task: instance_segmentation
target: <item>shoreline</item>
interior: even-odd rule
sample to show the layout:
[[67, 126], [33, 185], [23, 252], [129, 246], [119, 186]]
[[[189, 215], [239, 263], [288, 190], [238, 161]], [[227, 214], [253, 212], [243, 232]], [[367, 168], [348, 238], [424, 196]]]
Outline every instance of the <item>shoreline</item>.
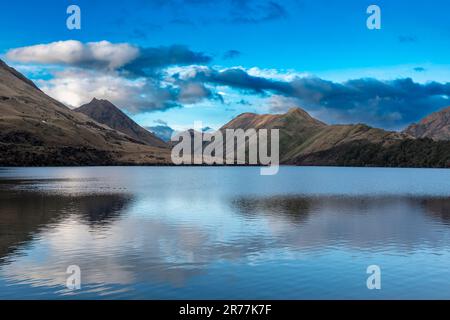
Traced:
[[[266, 165], [250, 164], [245, 164], [241, 165], [237, 164], [211, 165], [203, 164], [183, 164], [179, 165], [167, 163], [151, 164], [120, 163], [116, 164], [111, 164], [107, 165], [101, 164], [85, 164], [49, 165], [28, 166], [16, 165], [0, 165], [0, 170], [8, 168], [58, 168], [81, 167], [162, 167], [210, 167], [258, 167], [256, 168], [265, 167], [271, 167]], [[305, 164], [300, 165], [290, 164], [279, 164], [279, 167], [302, 167], [309, 168], [307, 167], [330, 168], [374, 168], [397, 169], [450, 169], [450, 166], [446, 167], [426, 167], [404, 166], [384, 166], [362, 165], [351, 165], [347, 166], [343, 165], [337, 165]]]

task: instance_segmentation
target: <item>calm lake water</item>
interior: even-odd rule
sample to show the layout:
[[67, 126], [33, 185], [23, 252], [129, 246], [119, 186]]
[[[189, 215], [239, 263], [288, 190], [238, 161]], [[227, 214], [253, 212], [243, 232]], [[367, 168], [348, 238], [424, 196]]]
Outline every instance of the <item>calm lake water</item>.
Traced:
[[[0, 168], [0, 299], [26, 298], [177, 299], [215, 298], [236, 299], [345, 299], [450, 298], [450, 170], [353, 168], [282, 167], [277, 176], [260, 176], [257, 167], [89, 167], [83, 168]], [[66, 288], [66, 270], [69, 265], [78, 265], [81, 270], [81, 290], [72, 291]], [[378, 265], [381, 269], [381, 290], [367, 290], [368, 265]]]

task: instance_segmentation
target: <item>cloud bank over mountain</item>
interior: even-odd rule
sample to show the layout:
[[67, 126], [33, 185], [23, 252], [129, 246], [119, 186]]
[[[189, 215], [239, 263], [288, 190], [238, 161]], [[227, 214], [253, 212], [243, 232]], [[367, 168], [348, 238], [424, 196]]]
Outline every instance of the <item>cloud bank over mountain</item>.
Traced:
[[[354, 79], [342, 82], [335, 82], [302, 72], [265, 70], [257, 67], [245, 68], [240, 66], [224, 67], [213, 65], [213, 57], [201, 51], [194, 51], [183, 45], [152, 47], [141, 47], [126, 43], [113, 43], [106, 41], [84, 43], [77, 41], [69, 40], [12, 49], [6, 52], [6, 58], [10, 61], [27, 65], [33, 65], [49, 70], [51, 77], [36, 81], [43, 91], [72, 107], [88, 102], [94, 97], [107, 99], [132, 113], [159, 111], [201, 103], [206, 101], [217, 108], [232, 104], [221, 92], [221, 87], [233, 91], [239, 97], [236, 104], [248, 97], [256, 96], [265, 99], [271, 112], [285, 111], [295, 105], [302, 107], [325, 121], [333, 123], [347, 123], [362, 122], [389, 129], [398, 129], [421, 118], [425, 115], [450, 104], [450, 83], [429, 82], [420, 84], [409, 78], [390, 80], [370, 78]], [[228, 50], [224, 55], [230, 55]]]

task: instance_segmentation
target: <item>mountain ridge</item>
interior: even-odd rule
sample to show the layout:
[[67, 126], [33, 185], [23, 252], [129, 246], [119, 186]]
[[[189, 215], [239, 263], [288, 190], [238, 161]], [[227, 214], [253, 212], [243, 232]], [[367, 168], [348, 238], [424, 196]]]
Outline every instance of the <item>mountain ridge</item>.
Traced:
[[294, 159], [309, 153], [313, 153], [326, 150], [341, 144], [359, 140], [365, 140], [370, 142], [386, 144], [399, 140], [408, 138], [408, 136], [401, 133], [386, 131], [382, 129], [374, 128], [368, 126], [364, 124], [346, 125], [328, 125], [312, 117], [304, 110], [300, 108], [292, 108], [287, 113], [281, 114], [268, 114], [262, 115], [247, 113], [241, 114], [223, 126], [220, 130], [241, 128], [244, 129], [280, 129], [280, 161], [283, 163], [291, 163]]

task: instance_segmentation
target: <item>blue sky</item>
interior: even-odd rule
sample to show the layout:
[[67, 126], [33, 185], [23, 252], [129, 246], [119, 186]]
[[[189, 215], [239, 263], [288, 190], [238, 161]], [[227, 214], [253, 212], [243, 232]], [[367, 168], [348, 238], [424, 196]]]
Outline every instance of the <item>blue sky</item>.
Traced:
[[[445, 0], [413, 1], [350, 0], [346, 1], [299, 0], [129, 0], [125, 2], [96, 0], [18, 1], [9, 3], [0, 20], [0, 49], [5, 60], [33, 79], [44, 91], [71, 106], [87, 102], [94, 96], [110, 99], [144, 126], [151, 126], [159, 119], [176, 128], [187, 128], [200, 119], [207, 126], [217, 128], [238, 114], [246, 111], [262, 113], [284, 111], [293, 106], [301, 107], [328, 123], [345, 123], [362, 122], [390, 129], [398, 129], [450, 104], [448, 100], [450, 72], [449, 54], [450, 50], [450, 3]], [[66, 9], [71, 3], [81, 7], [82, 30], [67, 30], [66, 25]], [[381, 8], [382, 30], [370, 30], [366, 27], [367, 7], [375, 3]], [[120, 52], [112, 61], [98, 56], [107, 52], [104, 48]], [[74, 54], [71, 59], [56, 56], [69, 53]], [[10, 51], [28, 46], [28, 51]], [[51, 43], [60, 42], [58, 51]], [[84, 52], [81, 59], [74, 50]], [[130, 47], [115, 47], [119, 43]]]

